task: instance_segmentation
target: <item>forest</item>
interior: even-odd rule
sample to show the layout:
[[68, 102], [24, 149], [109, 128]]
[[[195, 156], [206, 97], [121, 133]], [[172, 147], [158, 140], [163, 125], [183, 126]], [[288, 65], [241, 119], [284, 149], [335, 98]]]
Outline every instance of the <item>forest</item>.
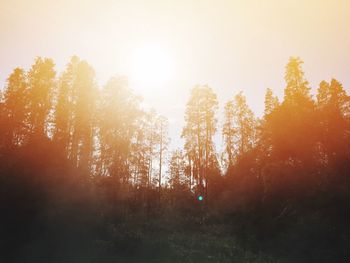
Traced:
[[[350, 262], [350, 97], [337, 79], [323, 80], [313, 93], [302, 68], [303, 62], [299, 57], [291, 57], [285, 67], [285, 82], [283, 99], [274, 95], [272, 89], [267, 89], [264, 100], [265, 108], [263, 116], [257, 117], [249, 106], [243, 91], [233, 95], [220, 108], [214, 88], [207, 85], [195, 85], [190, 91], [184, 114], [185, 124], [180, 135], [184, 143], [178, 150], [169, 148], [169, 120], [154, 110], [145, 109], [142, 105], [142, 98], [131, 89], [126, 77], [114, 76], [102, 87], [97, 83], [94, 70], [86, 61], [73, 56], [62, 72], [56, 72], [54, 60], [38, 56], [29, 70], [17, 68], [9, 75], [0, 95], [0, 262], [259, 262]], [[219, 151], [214, 139], [216, 133], [223, 137], [224, 149]]]

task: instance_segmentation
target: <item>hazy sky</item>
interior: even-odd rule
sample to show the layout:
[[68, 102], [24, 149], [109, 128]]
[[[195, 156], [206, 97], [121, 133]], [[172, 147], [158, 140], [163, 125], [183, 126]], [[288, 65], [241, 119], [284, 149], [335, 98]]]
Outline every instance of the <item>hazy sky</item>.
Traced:
[[184, 0], [134, 1], [130, 0], [110, 1], [101, 0], [37, 1], [0, 0], [0, 83], [2, 87], [7, 77], [14, 68], [19, 66], [28, 69], [37, 55], [53, 58], [57, 66], [57, 70], [61, 71], [71, 56], [75, 54], [89, 62], [95, 69], [99, 85], [103, 85], [110, 76], [117, 75], [127, 75], [130, 58], [135, 50], [148, 43], [154, 43], [164, 48], [173, 59], [175, 74], [163, 85], [162, 89], [153, 90], [134, 87], [137, 92], [144, 96], [146, 105], [151, 105], [170, 119], [173, 145], [177, 145], [183, 121], [184, 106], [189, 96], [189, 89], [196, 84], [209, 84], [218, 95], [220, 106], [219, 113], [222, 114], [223, 104], [237, 92], [243, 90], [251, 106], [258, 115], [262, 112], [265, 89], [270, 86], [281, 98], [284, 86], [283, 78], [284, 67], [290, 56], [299, 56], [305, 61], [304, 70], [312, 88], [316, 89], [319, 82], [335, 77], [350, 91], [350, 0], [256, 0], [198, 1]]

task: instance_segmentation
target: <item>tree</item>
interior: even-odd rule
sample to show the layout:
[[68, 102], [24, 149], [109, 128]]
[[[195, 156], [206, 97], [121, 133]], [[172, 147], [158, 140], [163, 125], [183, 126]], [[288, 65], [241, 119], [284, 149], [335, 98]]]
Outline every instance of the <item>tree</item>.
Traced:
[[79, 62], [79, 57], [73, 56], [70, 61], [65, 70], [60, 77], [57, 87], [56, 96], [56, 102], [54, 115], [55, 125], [53, 136], [53, 140], [61, 147], [64, 153], [68, 157], [70, 157], [72, 149], [72, 138], [74, 126], [73, 123], [74, 119], [75, 101], [74, 84], [76, 72], [77, 67]]
[[315, 110], [314, 103], [310, 94], [310, 89], [301, 67], [302, 61], [298, 58], [291, 58], [286, 67], [285, 79], [286, 83], [284, 94], [284, 100], [278, 108], [265, 117], [264, 132], [270, 136], [267, 138], [271, 144], [271, 149], [276, 158], [288, 160], [293, 160], [298, 162], [304, 160], [304, 164], [309, 163], [312, 159], [314, 152], [316, 141], [317, 122], [315, 116]]
[[3, 97], [1, 122], [2, 132], [1, 137], [4, 139], [3, 143], [6, 148], [13, 146], [19, 146], [23, 144], [25, 139], [26, 131], [27, 107], [27, 99], [26, 95], [28, 87], [26, 77], [24, 70], [20, 68], [16, 68], [11, 75], [7, 78], [7, 85], [4, 92]]
[[81, 167], [90, 173], [93, 150], [94, 127], [97, 95], [97, 88], [94, 80], [95, 76], [93, 68], [85, 61], [78, 61], [74, 71], [72, 85], [73, 112], [72, 129], [72, 138], [70, 158], [77, 167]]
[[156, 111], [153, 109], [151, 109], [150, 112], [145, 113], [146, 115], [146, 125], [147, 129], [145, 131], [146, 139], [145, 143], [147, 144], [148, 151], [147, 155], [148, 163], [148, 168], [147, 185], [149, 188], [152, 184], [153, 174], [154, 169], [153, 164], [154, 158], [158, 157], [156, 152], [158, 144], [159, 138], [160, 140], [159, 136], [158, 117]]
[[253, 113], [247, 104], [246, 99], [242, 92], [239, 92], [234, 98], [234, 100], [227, 102], [225, 106], [225, 117], [223, 129], [223, 134], [225, 145], [228, 166], [231, 166], [236, 158], [243, 155], [254, 147], [256, 140], [256, 120]]
[[266, 124], [269, 120], [271, 116], [272, 112], [280, 110], [278, 108], [280, 105], [279, 101], [277, 96], [275, 96], [270, 88], [269, 87], [266, 91], [264, 104], [265, 106], [264, 111], [264, 115], [262, 119], [258, 120], [257, 131], [257, 138], [260, 149], [261, 152], [262, 150], [265, 154], [265, 158], [271, 155], [272, 148], [271, 135], [269, 129], [266, 129]]
[[99, 104], [98, 117], [99, 153], [99, 173], [102, 175], [108, 175], [116, 177], [122, 182], [125, 183], [129, 182], [131, 173], [130, 168], [132, 145], [132, 141], [137, 129], [137, 118], [139, 118], [141, 113], [139, 107], [139, 99], [128, 86], [127, 78], [123, 77], [114, 77], [104, 86]]
[[266, 91], [265, 98], [265, 103], [264, 115], [266, 116], [273, 112], [273, 110], [277, 108], [279, 105], [278, 97], [273, 95], [273, 93], [271, 89], [269, 87]]
[[54, 69], [54, 63], [52, 59], [38, 57], [35, 61], [28, 73], [28, 118], [29, 126], [31, 133], [40, 136], [48, 136], [48, 130], [49, 126], [48, 119], [50, 111], [53, 109], [52, 102], [52, 93], [54, 89], [55, 81], [55, 77], [56, 73]]
[[207, 177], [208, 173], [208, 169], [211, 155], [215, 152], [213, 137], [216, 131], [217, 120], [215, 114], [218, 106], [217, 97], [216, 95], [208, 85], [202, 86], [197, 85], [192, 89], [190, 98], [186, 106], [185, 119], [186, 123], [181, 136], [185, 139], [185, 148], [189, 156], [193, 155], [196, 163], [195, 166], [197, 170], [197, 186], [200, 192], [204, 191], [205, 195], [207, 195], [208, 183]]
[[323, 157], [324, 161], [329, 162], [334, 165], [335, 160], [343, 159], [347, 154], [347, 145], [343, 142], [349, 141], [349, 122], [347, 119], [350, 112], [349, 101], [350, 101], [341, 83], [334, 79], [332, 79], [329, 85], [326, 81], [321, 81], [317, 95], [317, 108], [319, 116], [320, 124], [319, 128], [321, 132], [320, 137], [321, 143], [324, 148], [323, 153]]
[[167, 149], [168, 143], [169, 145], [168, 130], [168, 120], [163, 116], [159, 116], [157, 119], [157, 128], [159, 132], [157, 137], [157, 141], [159, 152], [159, 170], [158, 181], [159, 201], [161, 197], [162, 174], [162, 165], [164, 161], [164, 153]]
[[312, 99], [310, 95], [310, 89], [308, 81], [305, 79], [303, 70], [302, 70], [301, 66], [303, 62], [300, 58], [296, 57], [291, 57], [289, 61], [286, 66], [285, 76], [286, 86], [284, 92], [284, 103], [298, 107], [302, 106], [305, 107], [309, 107], [313, 104]]
[[187, 158], [187, 168], [186, 170], [190, 179], [189, 180], [189, 189], [191, 190], [194, 185], [196, 180], [198, 186], [199, 172], [199, 162], [197, 153], [196, 140], [196, 135], [193, 131], [192, 133], [188, 133], [186, 134], [187, 138], [185, 142], [184, 149], [185, 154]]
[[170, 158], [168, 166], [169, 168], [168, 172], [169, 174], [169, 182], [172, 189], [176, 189], [187, 184], [188, 177], [186, 175], [186, 164], [185, 157], [183, 153], [180, 149], [178, 149], [171, 152]]
[[65, 153], [75, 166], [82, 168], [91, 173], [91, 170], [95, 145], [94, 140], [96, 136], [96, 111], [97, 101], [99, 94], [94, 80], [95, 76], [93, 68], [85, 61], [81, 60], [77, 57], [73, 56], [66, 69], [61, 76], [56, 91], [56, 102], [54, 114], [55, 126], [53, 130], [53, 140], [62, 147]]
[[133, 184], [138, 186], [147, 187], [149, 180], [149, 153], [150, 153], [149, 149], [149, 145], [147, 131], [149, 131], [149, 124], [147, 114], [143, 111], [140, 116], [136, 120], [136, 127], [135, 134], [132, 140], [131, 150], [130, 155], [131, 153], [131, 164], [133, 168]]
[[291, 58], [287, 64], [286, 69], [285, 78], [286, 86], [284, 92], [284, 99], [280, 105], [272, 110], [267, 111], [264, 117], [262, 127], [262, 135], [259, 142], [259, 154], [258, 158], [259, 163], [260, 175], [264, 183], [264, 193], [265, 197], [270, 196], [272, 202], [278, 203], [278, 209], [284, 210], [289, 206], [288, 202], [293, 202], [314, 189], [319, 181], [317, 164], [318, 160], [317, 155], [319, 126], [315, 110], [315, 105], [310, 93], [310, 88], [302, 70], [301, 66], [303, 62], [298, 58]]
[[234, 136], [235, 132], [234, 127], [234, 105], [232, 101], [230, 101], [225, 104], [224, 111], [224, 123], [222, 133], [224, 140], [225, 145], [226, 161], [226, 165], [227, 167], [231, 167], [233, 165], [234, 161], [235, 152], [234, 151]]

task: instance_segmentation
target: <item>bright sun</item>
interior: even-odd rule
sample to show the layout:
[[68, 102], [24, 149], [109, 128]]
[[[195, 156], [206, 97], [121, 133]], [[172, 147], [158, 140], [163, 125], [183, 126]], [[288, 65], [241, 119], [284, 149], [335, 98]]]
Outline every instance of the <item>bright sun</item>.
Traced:
[[171, 78], [173, 74], [174, 69], [173, 60], [168, 52], [162, 47], [158, 45], [154, 44], [147, 44], [135, 50], [131, 57], [130, 64], [130, 76], [131, 80], [136, 84], [136, 88], [145, 89], [149, 91], [152, 90], [162, 88]]

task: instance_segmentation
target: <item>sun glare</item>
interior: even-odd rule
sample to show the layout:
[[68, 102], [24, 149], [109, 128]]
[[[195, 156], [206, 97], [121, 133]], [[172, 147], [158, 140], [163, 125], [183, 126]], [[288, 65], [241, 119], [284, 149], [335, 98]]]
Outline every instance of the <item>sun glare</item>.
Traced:
[[155, 44], [149, 44], [138, 48], [134, 51], [131, 57], [130, 62], [130, 73], [129, 73], [131, 80], [136, 86], [136, 88], [148, 91], [161, 88], [170, 80], [173, 74], [174, 69], [173, 60], [167, 50], [160, 46]]

